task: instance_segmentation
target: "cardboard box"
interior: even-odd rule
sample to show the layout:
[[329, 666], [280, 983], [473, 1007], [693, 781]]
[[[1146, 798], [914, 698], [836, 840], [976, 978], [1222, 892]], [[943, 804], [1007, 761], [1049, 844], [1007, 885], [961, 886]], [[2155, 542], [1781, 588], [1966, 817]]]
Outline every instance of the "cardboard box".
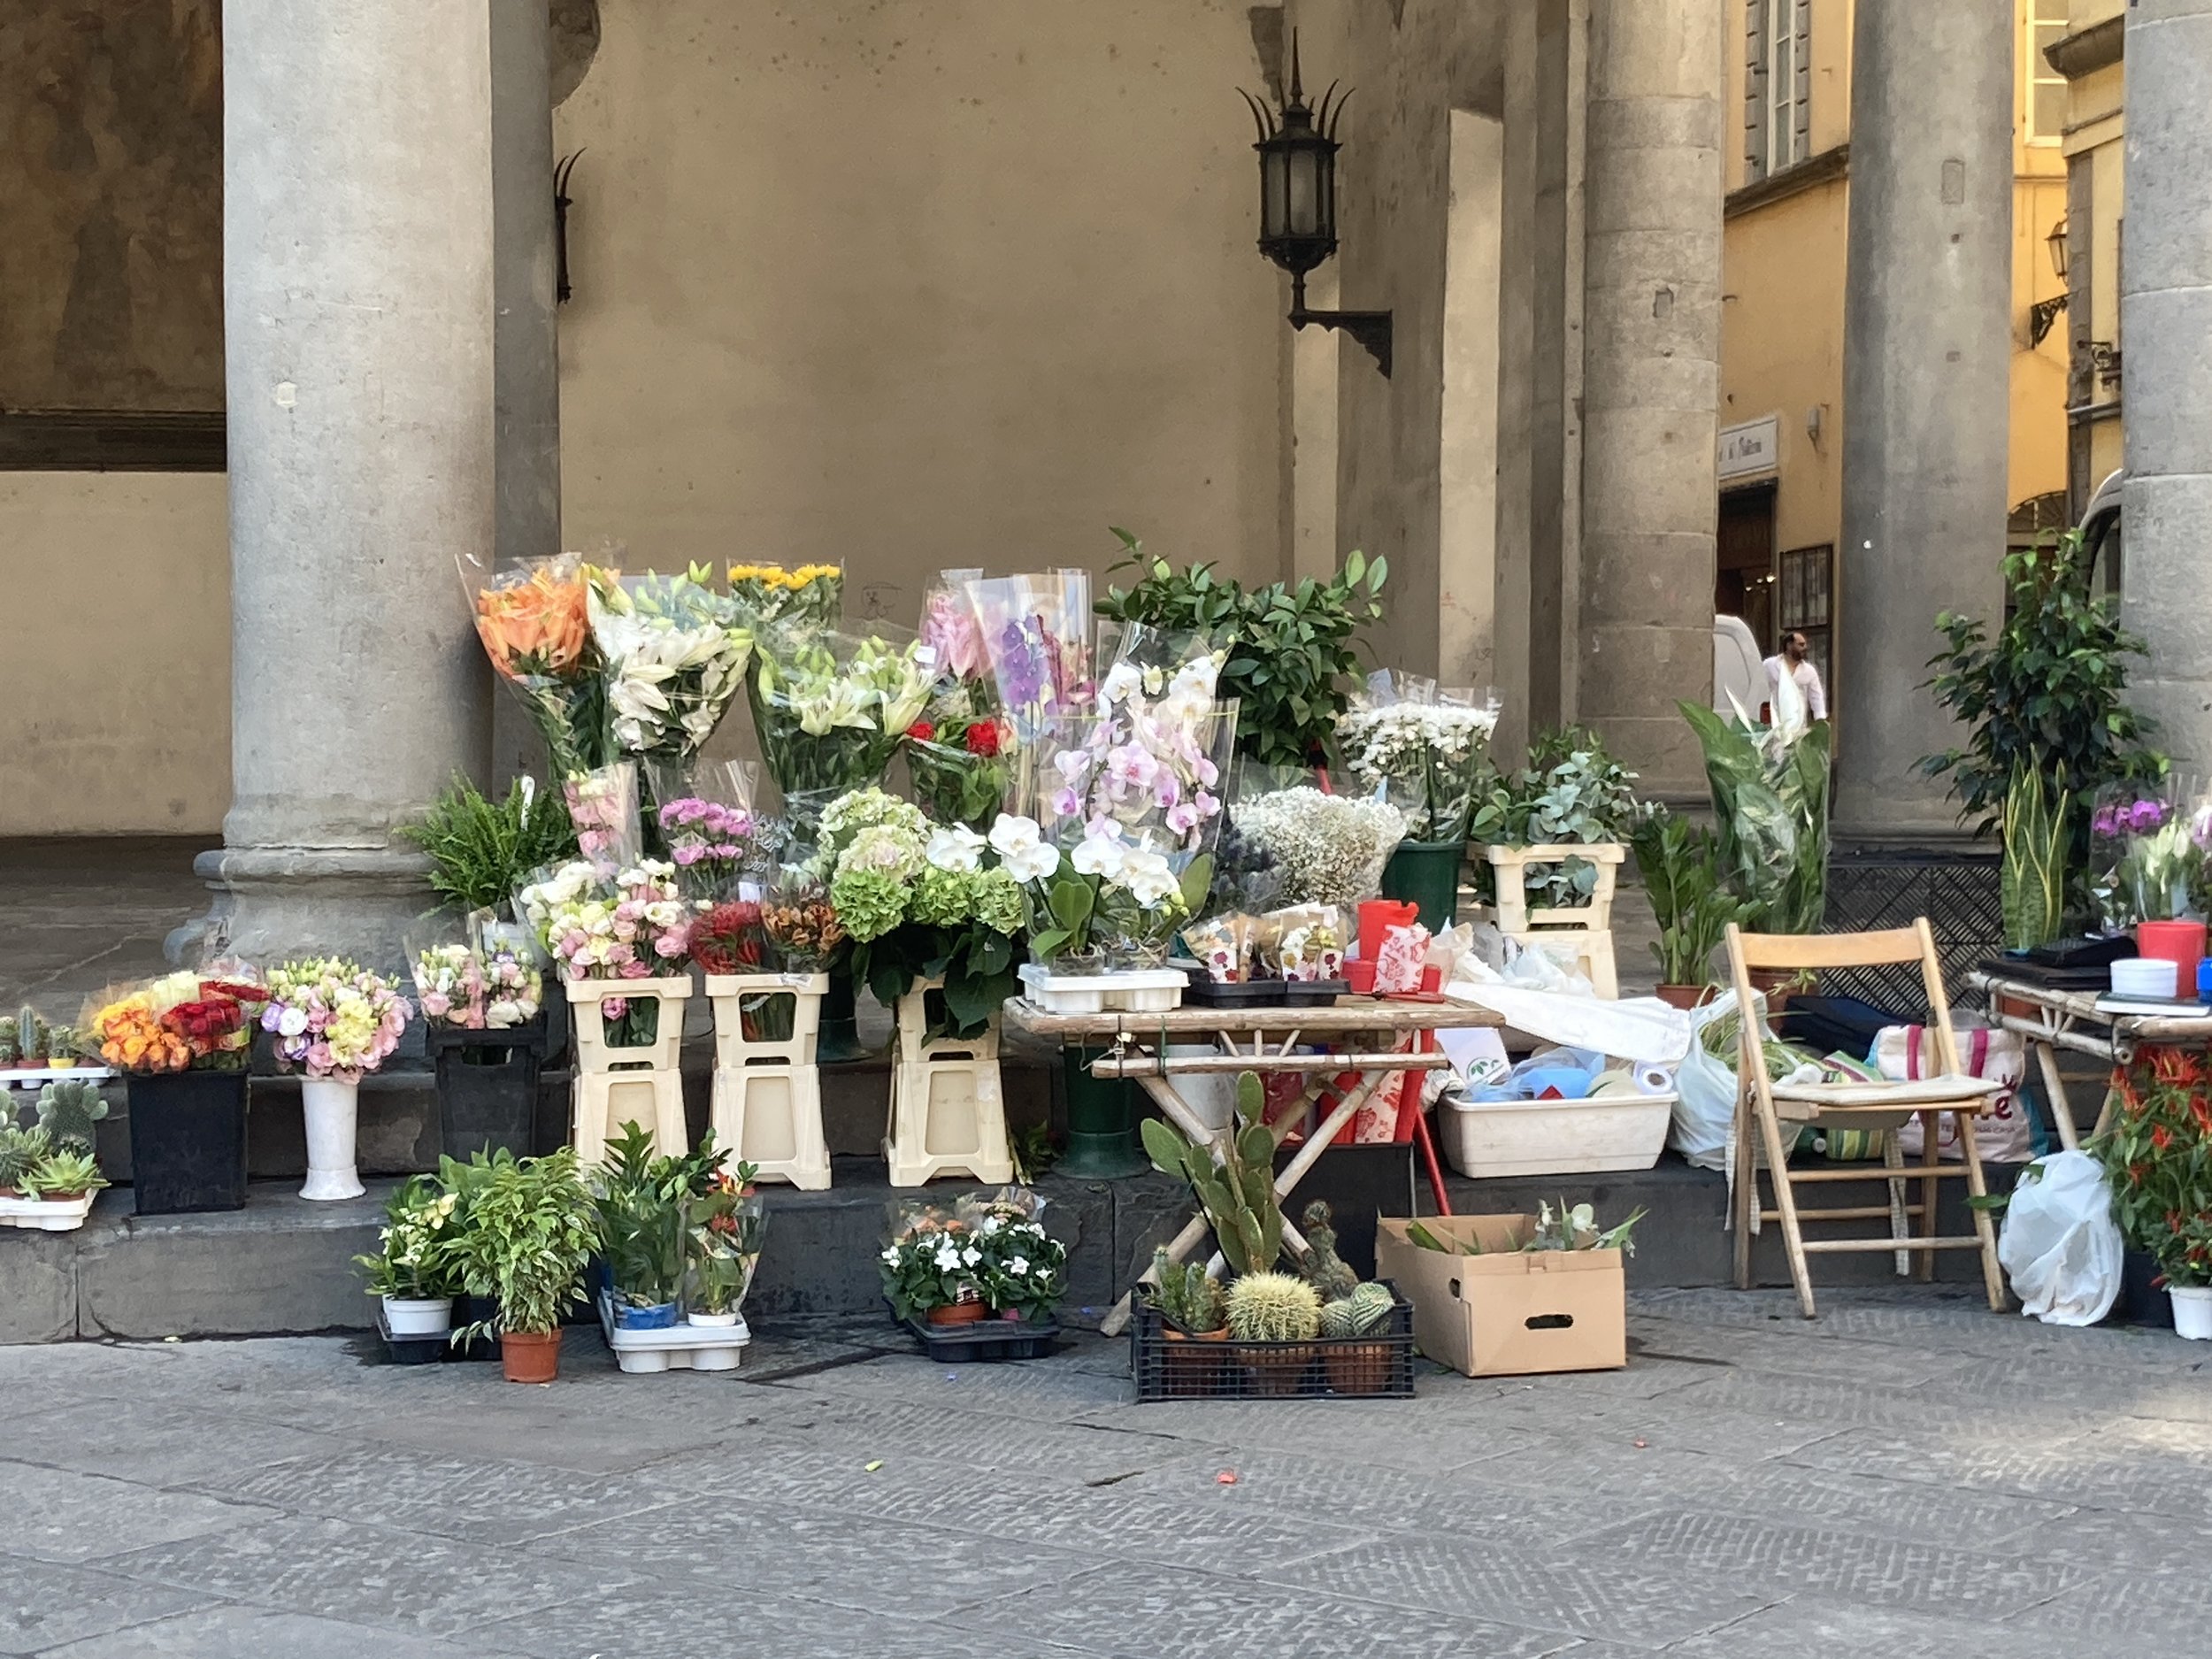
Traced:
[[1532, 1215], [1421, 1217], [1420, 1225], [1446, 1242], [1476, 1240], [1483, 1255], [1445, 1254], [1416, 1246], [1407, 1238], [1408, 1219], [1386, 1217], [1378, 1224], [1378, 1277], [1394, 1279], [1412, 1304], [1415, 1339], [1422, 1353], [1471, 1376], [1545, 1373], [1624, 1367], [1626, 1361], [1624, 1267], [1620, 1250], [1522, 1252], [1519, 1247], [1536, 1228]]

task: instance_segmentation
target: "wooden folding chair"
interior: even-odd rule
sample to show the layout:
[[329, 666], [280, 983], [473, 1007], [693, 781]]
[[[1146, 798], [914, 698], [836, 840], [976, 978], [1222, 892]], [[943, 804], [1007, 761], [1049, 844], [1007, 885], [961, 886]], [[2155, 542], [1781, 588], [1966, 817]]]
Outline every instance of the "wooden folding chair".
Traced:
[[[1986, 1194], [1973, 1121], [1988, 1111], [2002, 1084], [1963, 1074], [1930, 924], [1922, 917], [1912, 927], [1879, 932], [1801, 936], [1751, 934], [1730, 924], [1725, 936], [1730, 967], [1741, 1018], [1736, 1125], [1737, 1161], [1732, 1210], [1737, 1285], [1751, 1288], [1754, 1222], [1779, 1221], [1801, 1313], [1809, 1319], [1816, 1314], [1808, 1261], [1813, 1254], [1897, 1253], [1901, 1275], [1909, 1252], [1919, 1254], [1918, 1278], [1932, 1280], [1936, 1250], [1978, 1249], [1990, 1306], [2001, 1311], [2007, 1305], [1991, 1216], [1975, 1204], [1972, 1236], [1937, 1236], [1939, 1181], [1962, 1176], [1974, 1199]], [[1755, 1019], [1751, 971], [1796, 971], [1916, 963], [1921, 965], [1929, 1008], [1926, 1031], [1934, 1048], [1939, 1074], [1917, 1080], [1826, 1084], [1771, 1082]], [[1888, 1139], [1885, 1168], [1877, 1173], [1848, 1168], [1792, 1170], [1786, 1152], [1798, 1130], [1809, 1125], [1883, 1132]], [[1796, 1202], [1798, 1187], [1870, 1179], [1890, 1184], [1889, 1203], [1803, 1208]], [[1885, 1238], [1804, 1238], [1803, 1221], [1864, 1221], [1886, 1218], [1892, 1226]], [[1895, 1131], [1916, 1115], [1924, 1127], [1924, 1163], [1907, 1168], [1897, 1156]], [[1947, 1113], [1955, 1119], [1962, 1161], [1947, 1165], [1938, 1158], [1939, 1121]], [[1763, 1150], [1774, 1187], [1775, 1208], [1760, 1207], [1757, 1148]], [[1909, 1179], [1920, 1183], [1917, 1202], [1904, 1202]]]

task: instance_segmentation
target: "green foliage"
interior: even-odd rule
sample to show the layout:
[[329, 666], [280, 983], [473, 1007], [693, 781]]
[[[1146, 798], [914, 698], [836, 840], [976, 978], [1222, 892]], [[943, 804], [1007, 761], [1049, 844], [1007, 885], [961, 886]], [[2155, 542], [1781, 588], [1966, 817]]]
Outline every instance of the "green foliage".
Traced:
[[1824, 918], [1829, 839], [1828, 804], [1832, 729], [1826, 722], [1814, 722], [1794, 742], [1786, 742], [1775, 728], [1748, 727], [1695, 703], [1678, 703], [1701, 743], [1719, 834], [1720, 863], [1733, 895], [1755, 910], [1758, 928], [1770, 933], [1808, 934], [1817, 930]]
[[43, 1127], [22, 1127], [12, 1121], [0, 1122], [0, 1191], [21, 1189], [25, 1178], [52, 1151], [52, 1142]]
[[1156, 1248], [1152, 1268], [1153, 1282], [1144, 1287], [1148, 1301], [1169, 1324], [1188, 1335], [1208, 1335], [1222, 1330], [1226, 1323], [1223, 1284], [1208, 1274], [1203, 1262], [1172, 1262], [1164, 1248]]
[[572, 822], [557, 791], [537, 787], [524, 779], [516, 780], [502, 800], [488, 799], [468, 778], [458, 775], [418, 824], [399, 832], [433, 859], [430, 884], [441, 899], [465, 911], [504, 905], [534, 870], [575, 858], [579, 851]]
[[1652, 947], [1663, 984], [1696, 986], [1710, 982], [1710, 958], [1724, 941], [1727, 925], [1752, 926], [1755, 921], [1755, 909], [1727, 892], [1722, 883], [1719, 844], [1714, 834], [1662, 808], [1655, 807], [1630, 836], [1636, 861], [1661, 933]]
[[1359, 631], [1384, 615], [1379, 598], [1387, 579], [1387, 560], [1352, 551], [1341, 569], [1325, 582], [1309, 577], [1294, 587], [1279, 581], [1250, 591], [1202, 563], [1178, 572], [1166, 559], [1145, 557], [1141, 541], [1125, 529], [1113, 529], [1127, 556], [1111, 568], [1139, 572], [1128, 588], [1114, 588], [1094, 607], [1101, 616], [1205, 635], [1229, 652], [1217, 684], [1218, 697], [1240, 699], [1237, 752], [1270, 764], [1310, 766], [1323, 761], [1361, 667], [1353, 643]]
[[57, 1148], [90, 1154], [95, 1148], [97, 1122], [106, 1118], [109, 1107], [94, 1082], [73, 1078], [46, 1084], [41, 1091], [37, 1106], [39, 1125], [50, 1135]]
[[852, 973], [886, 1008], [894, 1008], [918, 980], [942, 979], [943, 989], [927, 997], [931, 1029], [956, 1040], [969, 1040], [984, 1033], [1006, 999], [1016, 995], [1017, 944], [1013, 938], [976, 923], [948, 929], [909, 922], [852, 949]]
[[2022, 950], [2055, 938], [2062, 929], [2069, 855], [2072, 846], [2071, 797], [2062, 789], [2054, 788], [2041, 764], [2028, 762], [2017, 766], [2005, 799], [2002, 826], [2003, 853], [2001, 872], [2001, 910], [2007, 947]]
[[1308, 1205], [1302, 1215], [1302, 1230], [1310, 1246], [1298, 1263], [1298, 1275], [1312, 1286], [1326, 1302], [1347, 1297], [1359, 1283], [1357, 1273], [1338, 1256], [1331, 1208], [1325, 1201], [1317, 1199]]
[[578, 1278], [601, 1244], [596, 1208], [582, 1180], [574, 1147], [565, 1147], [545, 1157], [516, 1159], [503, 1148], [479, 1166], [462, 1166], [466, 1218], [457, 1255], [468, 1293], [496, 1300], [495, 1317], [454, 1333], [456, 1341], [509, 1330], [522, 1334], [547, 1334], [557, 1329], [564, 1311], [585, 1300]]
[[1248, 1341], [1296, 1341], [1311, 1340], [1318, 1332], [1322, 1302], [1314, 1287], [1294, 1276], [1274, 1271], [1254, 1271], [1239, 1276], [1230, 1286], [1225, 1302], [1228, 1326], [1233, 1339]]
[[2113, 1200], [2114, 1217], [2127, 1244], [2152, 1254], [2169, 1285], [2212, 1286], [2212, 1109], [2205, 1101], [2212, 1082], [2203, 1054], [2181, 1048], [2146, 1047], [2115, 1081], [2109, 1126], [2085, 1148], [2104, 1168]]
[[418, 1174], [403, 1182], [388, 1201], [377, 1253], [355, 1256], [355, 1263], [366, 1271], [368, 1294], [373, 1296], [434, 1300], [455, 1295], [461, 1279], [457, 1255], [461, 1233], [459, 1196], [435, 1177]]
[[46, 1155], [21, 1179], [19, 1184], [25, 1194], [36, 1198], [73, 1198], [110, 1185], [100, 1174], [96, 1164], [89, 1153], [57, 1148]]
[[608, 1142], [606, 1156], [596, 1174], [598, 1220], [615, 1298], [632, 1308], [657, 1307], [678, 1299], [685, 1270], [684, 1213], [687, 1200], [704, 1194], [726, 1154], [714, 1147], [710, 1134], [695, 1151], [679, 1155], [656, 1155], [651, 1135], [633, 1120]]
[[1281, 1214], [1273, 1176], [1274, 1138], [1263, 1120], [1263, 1095], [1257, 1074], [1244, 1071], [1238, 1080], [1237, 1123], [1219, 1144], [1194, 1144], [1171, 1125], [1160, 1118], [1145, 1118], [1140, 1133], [1156, 1168], [1189, 1182], [1232, 1271], [1241, 1275], [1263, 1272], [1272, 1266], [1281, 1251]]
[[1357, 1283], [1342, 1297], [1324, 1302], [1320, 1311], [1319, 1334], [1328, 1340], [1346, 1340], [1367, 1336], [1380, 1329], [1390, 1318], [1394, 1304], [1391, 1290], [1378, 1282]]
[[1041, 1122], [1030, 1122], [1013, 1131], [1010, 1144], [1016, 1185], [1030, 1187], [1056, 1163], [1060, 1154], [1051, 1137], [1049, 1125]]
[[[1468, 837], [1477, 843], [1514, 847], [1572, 843], [1597, 844], [1624, 841], [1634, 829], [1642, 810], [1632, 792], [1636, 775], [1621, 766], [1606, 750], [1596, 732], [1571, 726], [1539, 735], [1532, 744], [1527, 765], [1510, 774], [1493, 769], [1478, 787]], [[1599, 867], [1586, 860], [1570, 857], [1555, 864], [1531, 864], [1524, 867], [1524, 882], [1540, 905], [1569, 906], [1586, 902], [1596, 888]], [[1478, 865], [1478, 883], [1487, 896], [1492, 871], [1486, 864]]]

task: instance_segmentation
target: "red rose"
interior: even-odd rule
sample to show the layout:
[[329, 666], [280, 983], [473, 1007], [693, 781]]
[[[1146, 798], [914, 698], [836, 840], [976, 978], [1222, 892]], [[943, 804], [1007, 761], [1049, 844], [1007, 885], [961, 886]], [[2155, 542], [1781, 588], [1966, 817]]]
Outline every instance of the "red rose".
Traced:
[[933, 724], [925, 719], [916, 721], [906, 730], [905, 736], [910, 740], [919, 742], [933, 741], [936, 734]]
[[965, 746], [969, 754], [980, 757], [996, 757], [1001, 751], [1001, 736], [996, 722], [985, 721], [968, 725], [965, 734]]

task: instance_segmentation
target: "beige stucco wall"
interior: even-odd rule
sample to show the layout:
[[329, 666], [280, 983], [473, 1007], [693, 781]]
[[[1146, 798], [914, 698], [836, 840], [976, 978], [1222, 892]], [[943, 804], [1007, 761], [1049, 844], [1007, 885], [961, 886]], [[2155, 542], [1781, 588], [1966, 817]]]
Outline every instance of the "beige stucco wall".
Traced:
[[0, 836], [55, 833], [217, 833], [229, 798], [230, 649], [226, 479], [220, 474], [0, 472], [0, 584], [4, 584], [6, 709], [0, 736]]
[[1281, 322], [1273, 270], [1257, 255], [1251, 121], [1233, 88], [1265, 85], [1246, 5], [1229, 0], [935, 0], [926, 8], [837, 0], [603, 0], [602, 42], [588, 76], [555, 114], [557, 150], [587, 150], [575, 174], [569, 250], [576, 297], [561, 311], [564, 534], [572, 547], [621, 539], [637, 565], [743, 557], [846, 562], [854, 604], [910, 623], [923, 580], [940, 565], [1021, 568], [1110, 561], [1115, 523], [1178, 558], [1217, 560], [1242, 577], [1273, 577], [1285, 543], [1279, 450]]

